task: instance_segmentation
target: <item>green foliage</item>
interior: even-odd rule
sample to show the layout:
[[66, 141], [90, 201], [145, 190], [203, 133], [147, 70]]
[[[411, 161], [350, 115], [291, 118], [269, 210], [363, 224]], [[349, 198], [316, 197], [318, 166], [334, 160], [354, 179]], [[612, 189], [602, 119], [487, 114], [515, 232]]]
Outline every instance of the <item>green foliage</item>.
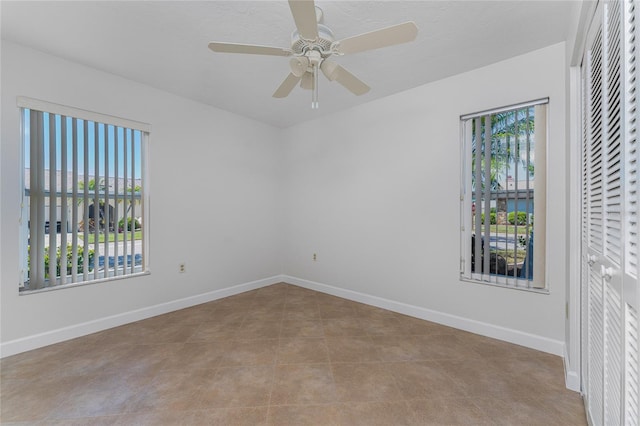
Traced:
[[[491, 211], [489, 216], [491, 225], [496, 225], [497, 223], [497, 216], [495, 211]], [[485, 215], [483, 212], [481, 215], [481, 221], [483, 225], [485, 222]]]
[[[527, 216], [526, 212], [519, 211], [517, 217], [518, 217], [517, 224], [518, 225], [526, 225], [527, 221]], [[507, 220], [509, 224], [514, 225], [516, 224], [516, 217], [515, 212], [512, 211], [507, 214]]]
[[[121, 232], [125, 230], [125, 225], [124, 218], [121, 218], [118, 223], [118, 228]], [[131, 230], [132, 217], [128, 217], [127, 220], [127, 225], [126, 230], [129, 231]], [[134, 224], [135, 230], [137, 230], [141, 229], [141, 225], [138, 219], [135, 219]]]
[[[77, 246], [77, 273], [83, 273], [84, 257], [84, 248], [81, 246]], [[66, 265], [67, 275], [71, 275], [73, 266], [72, 259], [73, 259], [72, 252], [72, 247], [69, 243], [67, 247], [66, 260]], [[61, 276], [61, 248], [58, 246], [56, 257], [56, 276]], [[49, 268], [50, 260], [48, 247], [46, 247], [44, 256], [45, 266], [45, 278], [49, 278]], [[89, 250], [88, 259], [89, 264], [92, 264], [94, 259], [94, 250]], [[30, 259], [28, 259], [29, 265], [30, 267]]]
[[[491, 115], [490, 123], [484, 118], [480, 118], [480, 129], [476, 129], [476, 125], [472, 125], [472, 170], [475, 170], [476, 154], [476, 147], [480, 145], [481, 155], [481, 168], [485, 171], [485, 150], [489, 149], [491, 154], [490, 167], [490, 187], [493, 191], [501, 189], [500, 183], [504, 177], [505, 169], [507, 165], [514, 167], [518, 163], [527, 168], [530, 176], [534, 177], [534, 169], [533, 162], [527, 166], [526, 161], [520, 154], [525, 150], [526, 135], [535, 133], [535, 116], [533, 107], [503, 112]], [[490, 126], [491, 139], [485, 143], [485, 126]], [[483, 191], [486, 184], [483, 172], [480, 184]], [[475, 173], [471, 173], [472, 187], [475, 191]], [[476, 130], [481, 131], [477, 136]]]
[[[95, 179], [91, 179], [88, 183], [88, 190], [91, 191], [95, 191], [96, 187], [96, 183]], [[102, 191], [104, 191], [105, 187], [105, 182], [104, 178], [100, 178], [98, 182], [98, 189]], [[77, 183], [80, 190], [84, 190], [85, 186], [85, 185], [84, 181], [81, 181]]]
[[519, 236], [518, 237], [518, 243], [521, 247], [525, 248], [527, 241], [526, 237], [521, 235]]

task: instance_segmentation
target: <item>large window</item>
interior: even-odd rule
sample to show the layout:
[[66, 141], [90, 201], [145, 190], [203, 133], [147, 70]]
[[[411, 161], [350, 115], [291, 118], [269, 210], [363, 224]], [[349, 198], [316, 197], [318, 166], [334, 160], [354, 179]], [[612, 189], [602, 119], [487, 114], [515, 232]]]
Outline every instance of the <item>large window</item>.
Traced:
[[24, 161], [23, 196], [21, 226], [23, 237], [21, 291], [29, 291], [119, 278], [146, 272], [148, 262], [147, 254], [148, 213], [146, 167], [149, 126], [142, 123], [75, 109], [26, 98], [18, 98], [18, 105], [21, 109]]
[[462, 134], [461, 237], [461, 275], [463, 279], [517, 288], [540, 290], [545, 290], [544, 252], [545, 240], [545, 177], [546, 137], [547, 133], [546, 114], [548, 99], [468, 115], [461, 117]]

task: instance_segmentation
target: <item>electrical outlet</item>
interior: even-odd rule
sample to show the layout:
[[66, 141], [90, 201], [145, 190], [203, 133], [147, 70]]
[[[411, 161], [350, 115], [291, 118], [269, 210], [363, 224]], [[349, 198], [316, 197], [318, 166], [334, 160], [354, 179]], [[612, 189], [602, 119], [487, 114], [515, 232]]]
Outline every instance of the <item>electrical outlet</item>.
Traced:
[[313, 261], [317, 261], [317, 254], [315, 253], [313, 253]]
[[181, 273], [185, 273], [186, 271], [186, 264], [184, 263], [180, 263], [179, 266], [179, 272]]

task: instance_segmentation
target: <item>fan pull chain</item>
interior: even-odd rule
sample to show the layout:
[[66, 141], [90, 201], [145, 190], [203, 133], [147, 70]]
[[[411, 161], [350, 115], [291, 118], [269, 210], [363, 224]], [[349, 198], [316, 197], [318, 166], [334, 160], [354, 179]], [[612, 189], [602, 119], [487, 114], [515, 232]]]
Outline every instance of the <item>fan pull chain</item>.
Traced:
[[313, 109], [317, 109], [319, 108], [318, 97], [318, 62], [314, 63], [312, 68], [313, 70], [313, 82], [312, 101], [311, 108]]

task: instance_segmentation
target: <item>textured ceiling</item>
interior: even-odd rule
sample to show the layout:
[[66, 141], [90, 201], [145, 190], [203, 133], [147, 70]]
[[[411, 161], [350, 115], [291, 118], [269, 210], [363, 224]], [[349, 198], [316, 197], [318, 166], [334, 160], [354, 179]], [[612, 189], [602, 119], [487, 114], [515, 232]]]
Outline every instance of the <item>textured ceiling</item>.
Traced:
[[315, 1], [324, 11], [324, 24], [331, 28], [337, 40], [410, 20], [414, 20], [419, 28], [418, 38], [410, 43], [341, 57], [334, 59], [373, 88], [368, 94], [356, 97], [341, 86], [321, 77], [319, 88], [320, 110], [310, 110], [311, 92], [297, 88], [285, 99], [274, 99], [271, 95], [289, 72], [288, 58], [265, 56], [213, 53], [206, 47], [209, 41], [261, 44], [289, 48], [294, 23], [286, 0], [273, 1], [141, 1], [65, 2], [1, 1], [1, 22], [2, 38], [280, 127], [285, 127], [524, 53], [566, 40], [567, 30], [580, 2], [572, 1]]

